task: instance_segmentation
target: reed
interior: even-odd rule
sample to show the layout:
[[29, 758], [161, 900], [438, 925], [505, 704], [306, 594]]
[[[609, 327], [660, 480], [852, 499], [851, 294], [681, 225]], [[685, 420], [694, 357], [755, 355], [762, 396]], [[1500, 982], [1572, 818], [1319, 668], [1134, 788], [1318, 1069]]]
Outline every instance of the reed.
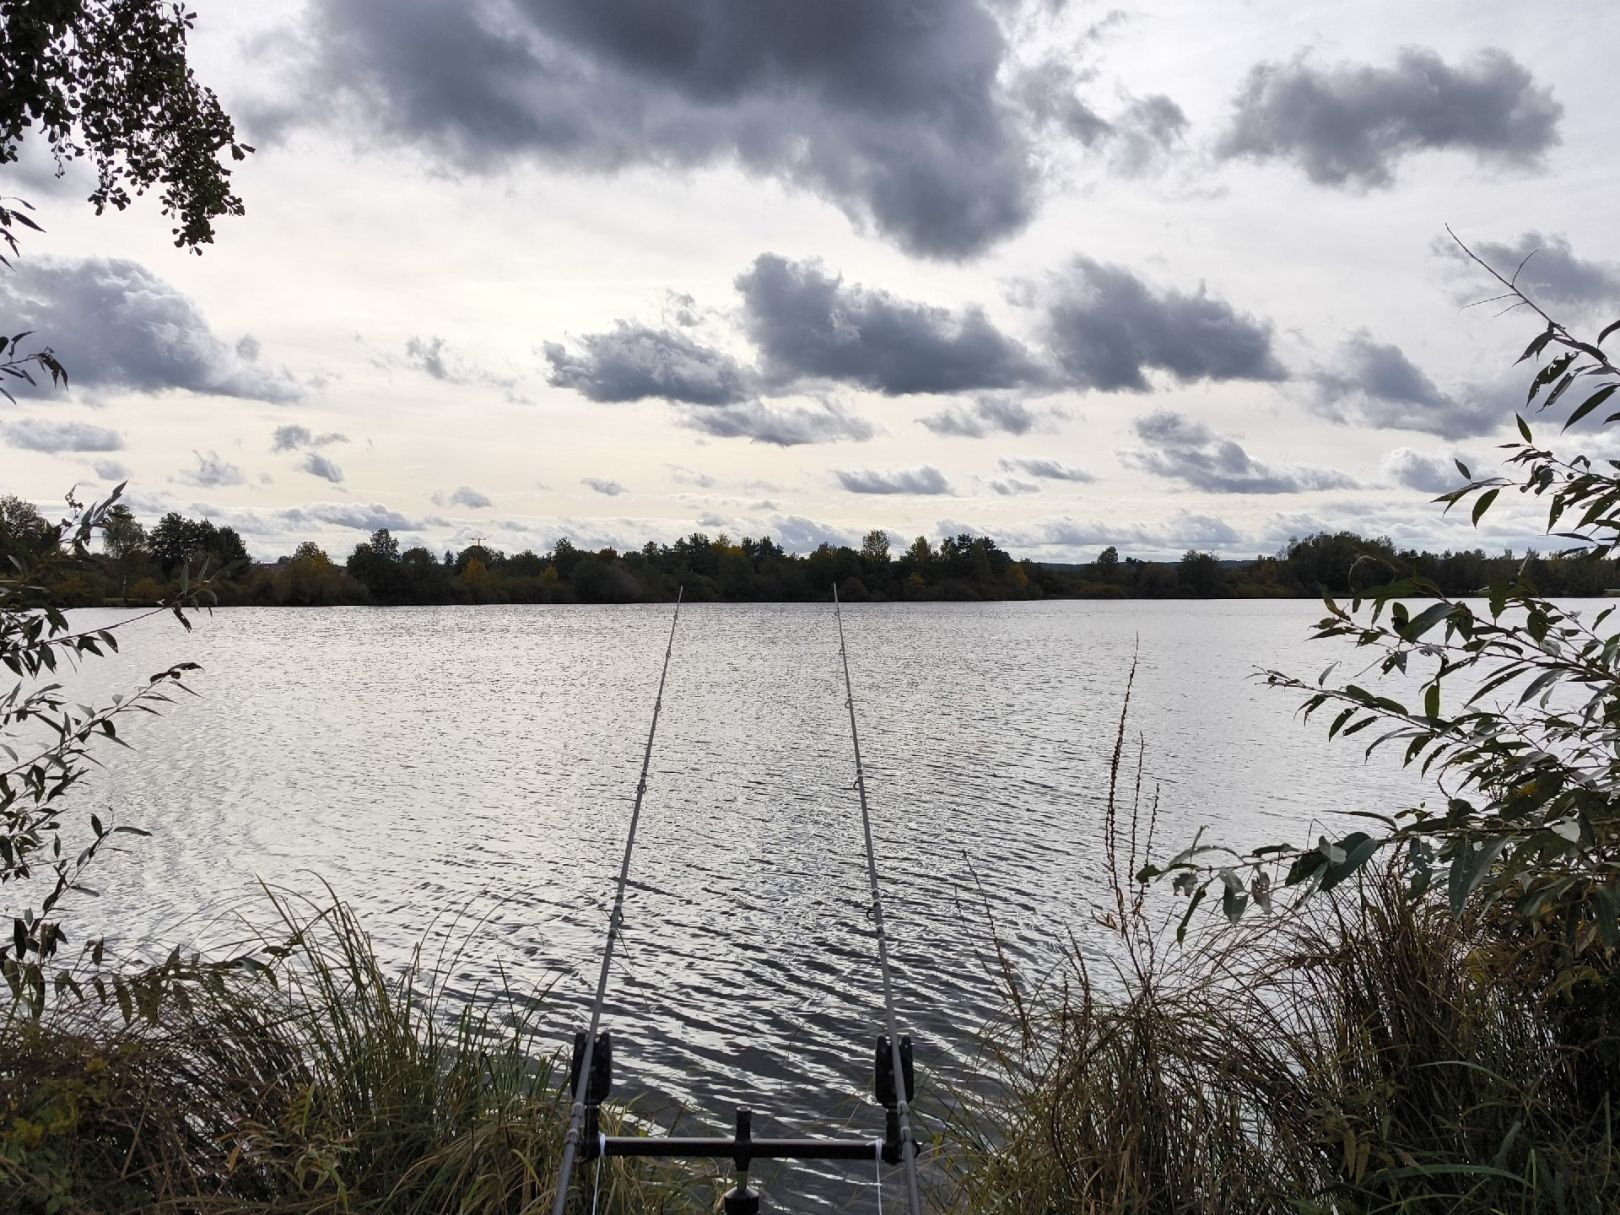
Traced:
[[[568, 1111], [554, 1069], [554, 1040], [543, 1033], [541, 999], [501, 989], [458, 1003], [418, 965], [388, 975], [350, 909], [336, 902], [312, 916], [295, 916], [286, 900], [275, 901], [287, 930], [284, 956], [271, 975], [229, 977], [183, 989], [124, 1022], [115, 1008], [59, 1002], [39, 1021], [18, 1017], [0, 1027], [0, 1209], [23, 1211], [254, 1213], [403, 1212], [413, 1215], [505, 1215], [549, 1205]], [[602, 1166], [599, 1212], [681, 1211], [696, 1208], [684, 1179], [657, 1166], [615, 1160]], [[588, 1210], [592, 1177], [582, 1170], [574, 1201]], [[622, 1109], [608, 1129], [623, 1131]]]

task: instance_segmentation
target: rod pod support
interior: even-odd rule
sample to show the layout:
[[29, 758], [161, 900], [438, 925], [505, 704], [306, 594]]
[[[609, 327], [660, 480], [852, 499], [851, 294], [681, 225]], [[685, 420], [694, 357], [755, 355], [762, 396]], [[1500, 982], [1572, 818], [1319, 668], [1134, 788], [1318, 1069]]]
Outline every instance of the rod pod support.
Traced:
[[[884, 1162], [892, 1165], [900, 1163], [902, 1156], [902, 1140], [898, 1109], [899, 1091], [894, 1072], [894, 1055], [888, 1035], [879, 1035], [876, 1040], [875, 1059], [875, 1097], [884, 1106], [886, 1115], [885, 1135], [881, 1155]], [[915, 1079], [910, 1035], [903, 1035], [898, 1038], [905, 1100], [908, 1106], [914, 1101]], [[913, 1155], [917, 1150], [917, 1145], [913, 1143]]]
[[726, 1192], [722, 1199], [724, 1215], [759, 1215], [761, 1203], [758, 1193], [750, 1188], [748, 1181], [748, 1172], [752, 1159], [751, 1111], [740, 1107], [736, 1111], [735, 1149], [733, 1158], [737, 1171], [737, 1184]]
[[[591, 1071], [586, 1091], [582, 1137], [580, 1143], [580, 1158], [588, 1162], [598, 1157], [600, 1150], [600, 1125], [599, 1106], [610, 1095], [612, 1088], [612, 1052], [610, 1031], [603, 1031], [597, 1035], [591, 1055]], [[578, 1092], [580, 1072], [586, 1052], [587, 1033], [579, 1030], [574, 1036], [570, 1068], [569, 1092]]]

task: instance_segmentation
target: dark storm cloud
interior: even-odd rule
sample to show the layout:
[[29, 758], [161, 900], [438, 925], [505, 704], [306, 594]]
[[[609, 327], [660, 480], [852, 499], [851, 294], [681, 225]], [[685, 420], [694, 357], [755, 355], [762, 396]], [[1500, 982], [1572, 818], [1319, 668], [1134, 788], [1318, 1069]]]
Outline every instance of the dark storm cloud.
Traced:
[[1147, 391], [1146, 370], [1164, 370], [1183, 383], [1202, 379], [1280, 381], [1288, 375], [1272, 353], [1270, 326], [1244, 314], [1200, 287], [1196, 294], [1150, 288], [1127, 269], [1081, 257], [1074, 260], [1067, 275], [1056, 283], [1047, 313], [1047, 340], [1068, 382], [1082, 389]]
[[1336, 470], [1313, 468], [1274, 468], [1253, 459], [1237, 441], [1220, 435], [1172, 410], [1158, 410], [1134, 421], [1133, 430], [1148, 449], [1121, 452], [1124, 464], [1210, 492], [1275, 494], [1352, 487], [1355, 481]]
[[1020, 472], [1040, 479], [1059, 480], [1073, 482], [1089, 482], [1095, 480], [1094, 475], [1080, 468], [1065, 465], [1055, 460], [1044, 458], [1004, 458], [999, 461], [999, 467], [1006, 472]]
[[619, 321], [611, 331], [581, 337], [582, 351], [570, 351], [558, 343], [545, 343], [544, 354], [552, 368], [548, 381], [554, 386], [575, 389], [593, 402], [622, 402], [656, 398], [699, 405], [718, 406], [740, 403], [750, 396], [751, 373], [732, 357], [675, 332]]
[[0, 280], [0, 309], [17, 331], [32, 330], [41, 344], [48, 344], [65, 365], [73, 386], [154, 393], [178, 389], [201, 393], [277, 402], [295, 400], [302, 392], [287, 373], [266, 368], [220, 340], [191, 299], [137, 263], [121, 259], [73, 259], [29, 258]]
[[969, 405], [952, 405], [918, 419], [921, 425], [938, 435], [952, 437], [983, 437], [996, 433], [1023, 435], [1053, 417], [1058, 416], [1056, 411], [1037, 411], [1020, 402], [1012, 400], [982, 399]]
[[277, 427], [274, 432], [271, 452], [276, 453], [349, 442], [347, 437], [341, 433], [330, 432], [317, 435], [305, 426], [293, 424]]
[[720, 408], [688, 407], [682, 410], [679, 422], [685, 427], [721, 438], [742, 438], [783, 447], [843, 441], [866, 441], [876, 433], [873, 425], [841, 405], [825, 403], [810, 406], [786, 406], [755, 402]]
[[[1579, 259], [1568, 240], [1560, 235], [1526, 231], [1513, 244], [1485, 241], [1472, 246], [1475, 253], [1505, 277], [1511, 279], [1537, 304], [1576, 307], [1607, 304], [1609, 311], [1620, 315], [1620, 264]], [[1469, 260], [1465, 252], [1451, 239], [1436, 240], [1434, 251], [1458, 264], [1458, 269], [1466, 271], [1472, 286], [1461, 294], [1464, 298], [1477, 299], [1498, 294], [1500, 287]]]
[[193, 451], [198, 463], [196, 468], [177, 472], [174, 479], [183, 483], [203, 488], [210, 488], [244, 484], [246, 479], [240, 468], [223, 460], [216, 452], [210, 451], [205, 455], [199, 451]]
[[344, 475], [340, 466], [331, 460], [315, 451], [309, 451], [299, 466], [302, 471], [321, 478], [338, 485], [344, 481]]
[[612, 497], [621, 495], [625, 492], [625, 488], [619, 481], [592, 477], [583, 479], [579, 483], [599, 494]]
[[1482, 435], [1494, 429], [1512, 414], [1512, 406], [1496, 401], [1488, 390], [1469, 389], [1457, 397], [1441, 391], [1396, 345], [1377, 342], [1362, 331], [1341, 344], [1329, 366], [1315, 368], [1309, 377], [1313, 386], [1309, 404], [1318, 413], [1338, 423], [1410, 429], [1454, 439]]
[[793, 262], [773, 254], [763, 254], [735, 283], [743, 296], [747, 331], [759, 350], [766, 377], [777, 384], [815, 378], [857, 385], [889, 395], [962, 392], [1024, 385], [1041, 378], [1041, 370], [1021, 345], [1001, 333], [977, 307], [958, 312], [897, 298], [884, 291], [851, 285], [828, 273], [819, 261]]
[[604, 173], [633, 164], [684, 166], [727, 163], [813, 191], [916, 255], [955, 258], [973, 254], [1026, 225], [1038, 176], [1021, 122], [997, 84], [1006, 46], [994, 16], [977, 0], [821, 0], [726, 0], [674, 5], [658, 0], [480, 0], [453, 6], [434, 0], [322, 0], [308, 38], [310, 117], [327, 117], [335, 96], [390, 135], [423, 144], [460, 169], [483, 172], [519, 157]]
[[[1465, 484], [1466, 480], [1454, 462], [1461, 457], [1421, 453], [1409, 448], [1399, 448], [1389, 453], [1381, 463], [1381, 468], [1390, 479], [1401, 486], [1427, 493], [1441, 494]], [[1464, 464], [1470, 463], [1464, 456]]]
[[29, 417], [0, 426], [5, 443], [14, 448], [50, 453], [71, 452], [105, 452], [121, 450], [125, 447], [123, 438], [118, 432], [107, 428], [76, 422], [51, 422]]
[[942, 495], [954, 492], [939, 469], [925, 465], [916, 469], [882, 472], [870, 470], [836, 471], [836, 475], [843, 488], [852, 493], [889, 495], [895, 494]]
[[1294, 162], [1317, 184], [1360, 189], [1389, 186], [1400, 159], [1423, 150], [1456, 149], [1499, 163], [1533, 167], [1542, 153], [1559, 142], [1558, 125], [1563, 109], [1547, 88], [1537, 86], [1529, 72], [1503, 50], [1484, 50], [1467, 63], [1453, 68], [1430, 49], [1406, 48], [1390, 68], [1348, 64], [1321, 67], [1301, 56], [1286, 64], [1267, 62], [1255, 66], [1234, 102], [1234, 116], [1216, 151], [1224, 158], [1283, 159]]

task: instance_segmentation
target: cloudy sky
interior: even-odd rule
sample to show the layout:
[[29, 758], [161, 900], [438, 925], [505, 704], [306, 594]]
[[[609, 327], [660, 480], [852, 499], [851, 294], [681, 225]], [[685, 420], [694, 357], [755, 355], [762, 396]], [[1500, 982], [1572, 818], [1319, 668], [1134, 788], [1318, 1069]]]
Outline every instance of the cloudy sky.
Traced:
[[1498, 508], [1480, 536], [1427, 501], [1455, 482], [1454, 457], [1488, 468], [1523, 390], [1508, 365], [1536, 329], [1528, 319], [1462, 305], [1492, 292], [1448, 244], [1444, 224], [1507, 268], [1535, 249], [1521, 280], [1555, 315], [1588, 330], [1620, 315], [1620, 245], [1611, 222], [1620, 121], [1598, 47], [1620, 45], [1620, 15], [1593, 2], [1546, 13], [1524, 4], [1153, 0], [1126, 8], [1032, 0], [265, 0], [199, 0], [193, 60], [257, 150], [235, 178], [248, 208], [201, 258], [172, 249], [155, 201], [95, 218], [81, 170], [57, 180], [38, 155], [6, 169], [0, 191], [32, 200], [46, 229], [0, 286], [0, 329], [36, 329], [68, 364], [74, 387], [0, 406], [0, 488], [52, 506], [73, 483], [90, 493], [127, 477], [138, 514], [175, 509], [234, 525], [263, 559], [315, 538], [338, 558], [378, 525], [431, 547], [635, 544], [690, 532], [772, 535], [799, 550], [882, 527], [898, 537], [984, 531], [1021, 557], [1089, 561], [1107, 543], [1144, 558], [1197, 549], [1250, 557], [1322, 528], [1349, 527], [1420, 546], [1524, 546], [1540, 531], [1535, 514]]

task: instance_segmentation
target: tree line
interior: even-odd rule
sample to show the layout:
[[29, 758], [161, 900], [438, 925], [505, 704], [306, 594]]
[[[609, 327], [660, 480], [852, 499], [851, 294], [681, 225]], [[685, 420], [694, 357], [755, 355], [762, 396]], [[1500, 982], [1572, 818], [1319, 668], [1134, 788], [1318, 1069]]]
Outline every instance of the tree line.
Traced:
[[[1052, 598], [1274, 598], [1353, 594], [1400, 577], [1424, 577], [1447, 595], [1468, 595], [1519, 577], [1549, 596], [1599, 596], [1620, 585], [1613, 560], [1537, 553], [1399, 550], [1389, 539], [1341, 531], [1291, 540], [1281, 552], [1239, 562], [1191, 549], [1172, 562], [1140, 559], [1105, 546], [1091, 562], [1068, 564], [1015, 560], [989, 537], [962, 534], [934, 543], [921, 536], [900, 550], [881, 529], [868, 532], [858, 547], [825, 543], [806, 555], [790, 553], [772, 539], [695, 533], [667, 545], [650, 541], [637, 550], [585, 549], [562, 537], [548, 552], [504, 552], [479, 542], [451, 552], [402, 545], [388, 530], [378, 530], [339, 560], [309, 540], [275, 563], [253, 563], [235, 529], [171, 512], [148, 528], [120, 503], [109, 511], [100, 554], [53, 569], [52, 600], [80, 606], [157, 603], [206, 570], [221, 604], [298, 605], [378, 604], [609, 603], [668, 601], [681, 586], [696, 601], [798, 601], [824, 598], [835, 583], [846, 601], [1017, 600]], [[55, 543], [57, 531], [29, 502], [0, 496], [0, 553], [27, 562]]]

